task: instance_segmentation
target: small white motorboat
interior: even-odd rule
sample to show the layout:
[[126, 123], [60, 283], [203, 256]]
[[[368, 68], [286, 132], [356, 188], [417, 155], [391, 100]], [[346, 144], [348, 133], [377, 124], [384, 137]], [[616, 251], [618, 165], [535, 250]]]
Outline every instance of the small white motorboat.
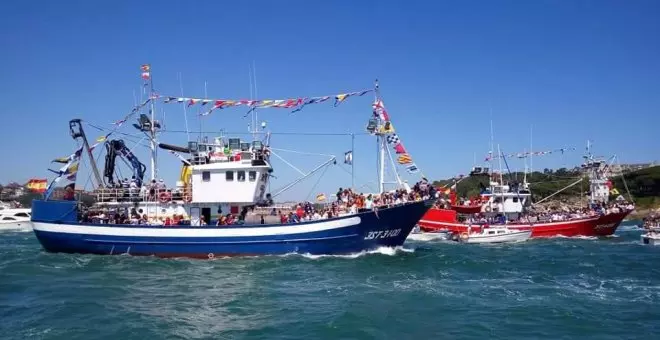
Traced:
[[21, 208], [9, 208], [3, 207], [0, 211], [0, 231], [5, 230], [21, 230], [30, 231], [32, 230], [31, 213], [31, 209]]
[[460, 234], [458, 241], [464, 243], [494, 243], [517, 242], [525, 241], [531, 237], [532, 231], [530, 230], [513, 230], [503, 226], [502, 227], [492, 226], [484, 228], [477, 232], [464, 232]]
[[651, 228], [645, 233], [641, 235], [641, 240], [643, 244], [656, 245], [660, 245], [660, 227], [655, 227], [657, 228]]
[[417, 226], [416, 226], [406, 240], [419, 241], [425, 241], [446, 240], [450, 240], [452, 233], [448, 230], [440, 230], [436, 232], [424, 232]]

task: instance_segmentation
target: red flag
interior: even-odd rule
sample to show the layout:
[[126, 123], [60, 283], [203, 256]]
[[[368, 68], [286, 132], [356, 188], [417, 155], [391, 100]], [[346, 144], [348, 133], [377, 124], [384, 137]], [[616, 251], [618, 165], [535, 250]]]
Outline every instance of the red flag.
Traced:
[[405, 149], [401, 143], [399, 143], [394, 147], [396, 154], [403, 154], [407, 153]]

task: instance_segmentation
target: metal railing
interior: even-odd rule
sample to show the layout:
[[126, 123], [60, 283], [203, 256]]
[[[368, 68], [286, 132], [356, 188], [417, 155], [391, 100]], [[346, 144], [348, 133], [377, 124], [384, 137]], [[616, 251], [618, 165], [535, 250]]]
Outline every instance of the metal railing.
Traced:
[[183, 188], [159, 188], [142, 190], [141, 188], [102, 188], [96, 189], [93, 193], [96, 199], [96, 202], [102, 203], [125, 202], [159, 202], [163, 203], [174, 202], [190, 202], [192, 199], [192, 189], [190, 185]]

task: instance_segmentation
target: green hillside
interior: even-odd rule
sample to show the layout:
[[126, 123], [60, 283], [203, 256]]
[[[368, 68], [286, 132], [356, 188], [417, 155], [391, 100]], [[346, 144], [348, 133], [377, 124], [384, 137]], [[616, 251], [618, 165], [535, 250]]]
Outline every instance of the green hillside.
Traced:
[[[632, 172], [625, 175], [625, 181], [637, 205], [641, 207], [656, 207], [660, 206], [660, 166], [656, 166]], [[613, 179], [615, 187], [618, 188], [621, 193], [625, 193], [625, 187], [623, 179], [620, 176]]]
[[[656, 166], [625, 174], [625, 181], [636, 203], [641, 206], [660, 205], [660, 166]], [[561, 168], [556, 170], [546, 169], [542, 172], [535, 172], [526, 176], [533, 195], [533, 200], [537, 201], [562, 189], [581, 178], [583, 174], [574, 169]], [[480, 183], [487, 186], [489, 181], [488, 177], [472, 176], [460, 182], [456, 188], [460, 197], [470, 197], [480, 194]], [[556, 195], [557, 199], [585, 195], [588, 191], [588, 181], [585, 179], [580, 183], [573, 186]], [[515, 181], [522, 182], [525, 173], [511, 173], [504, 176], [505, 181], [510, 183]], [[614, 187], [627, 198], [626, 190], [621, 177], [613, 178]], [[435, 186], [451, 185], [452, 179], [434, 181]]]

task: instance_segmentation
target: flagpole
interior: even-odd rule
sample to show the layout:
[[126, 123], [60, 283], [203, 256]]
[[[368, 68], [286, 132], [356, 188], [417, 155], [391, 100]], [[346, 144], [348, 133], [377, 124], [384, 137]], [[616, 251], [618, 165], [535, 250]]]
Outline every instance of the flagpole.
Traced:
[[355, 189], [354, 176], [354, 150], [355, 134], [353, 133], [351, 133], [351, 186], [354, 190]]

